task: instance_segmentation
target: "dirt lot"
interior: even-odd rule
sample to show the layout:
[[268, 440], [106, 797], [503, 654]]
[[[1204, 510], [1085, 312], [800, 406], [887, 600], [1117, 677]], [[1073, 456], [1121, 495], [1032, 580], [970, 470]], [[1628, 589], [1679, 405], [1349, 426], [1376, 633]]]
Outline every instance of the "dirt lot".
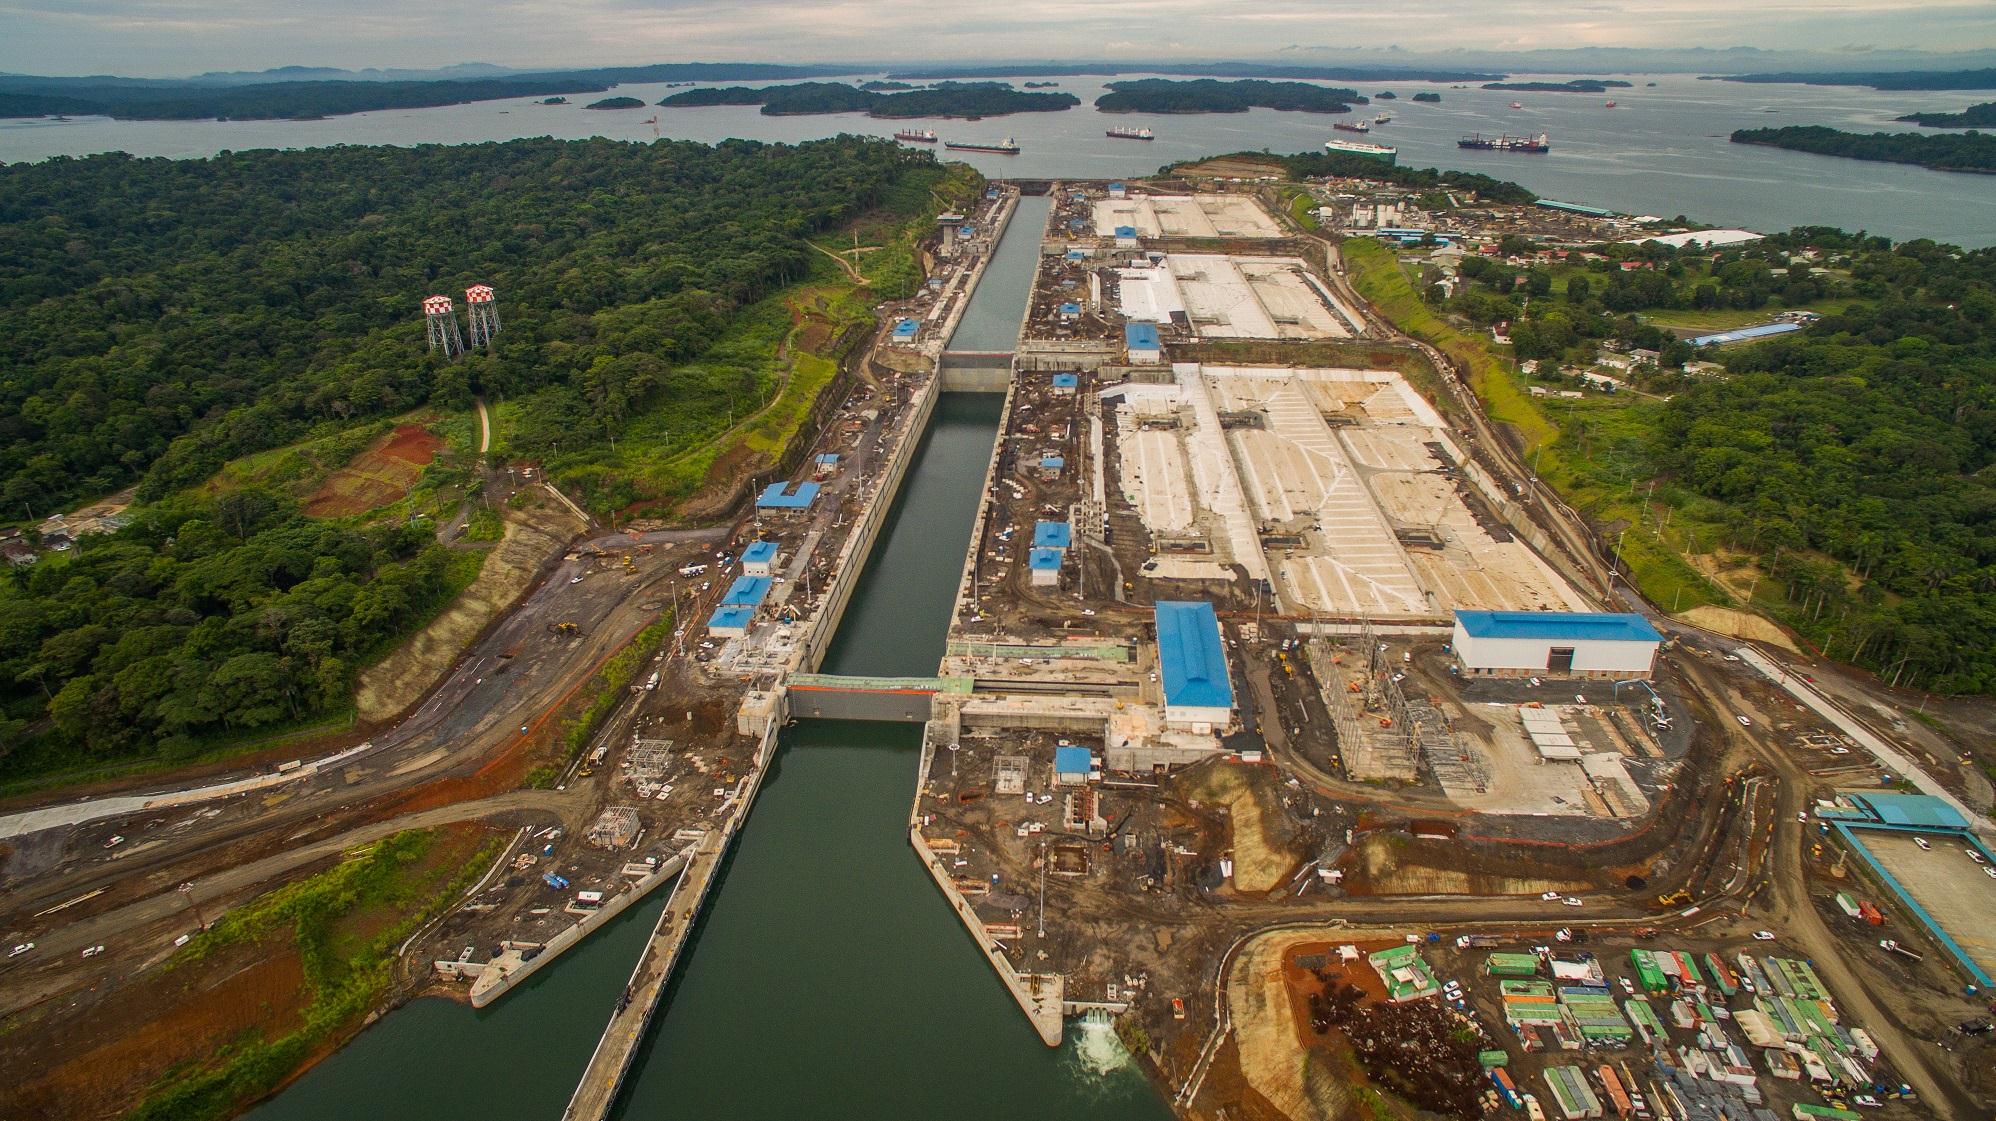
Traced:
[[401, 425], [332, 474], [306, 499], [303, 512], [312, 517], [338, 517], [364, 513], [401, 499], [444, 446], [443, 440], [421, 425]]

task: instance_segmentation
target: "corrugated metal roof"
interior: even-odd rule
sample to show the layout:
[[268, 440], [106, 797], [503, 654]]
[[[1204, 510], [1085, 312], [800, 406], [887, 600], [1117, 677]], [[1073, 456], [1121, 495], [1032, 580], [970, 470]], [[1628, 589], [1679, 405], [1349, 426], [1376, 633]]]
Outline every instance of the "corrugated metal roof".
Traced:
[[1233, 700], [1225, 652], [1214, 608], [1210, 602], [1159, 601], [1154, 605], [1161, 675], [1167, 706], [1231, 709]]
[[764, 563], [773, 561], [777, 554], [778, 545], [775, 541], [759, 540], [752, 543], [743, 550], [741, 558], [744, 563]]
[[1038, 521], [1035, 526], [1033, 541], [1034, 547], [1068, 548], [1071, 544], [1071, 526], [1068, 522]]
[[1061, 567], [1064, 550], [1057, 548], [1033, 548], [1029, 554], [1029, 567], [1034, 570], [1056, 570]]
[[1848, 796], [1871, 811], [1881, 823], [1895, 826], [1955, 830], [1967, 829], [1969, 822], [1943, 799], [1919, 794], [1852, 792]]
[[1156, 324], [1145, 322], [1133, 322], [1126, 324], [1125, 333], [1126, 347], [1133, 349], [1157, 349], [1161, 344]]
[[706, 623], [710, 630], [719, 628], [746, 629], [754, 618], [754, 608], [745, 606], [723, 606], [714, 611]]
[[761, 604], [768, 594], [773, 582], [770, 577], [744, 575], [736, 579], [721, 602], [726, 606], [744, 606], [752, 608]]
[[1801, 330], [1803, 325], [1789, 322], [1767, 324], [1697, 337], [1690, 340], [1690, 346], [1697, 347], [1729, 343], [1769, 337]]
[[820, 484], [813, 482], [796, 483], [794, 491], [789, 490], [787, 484], [779, 482], [770, 484], [760, 493], [756, 504], [759, 508], [772, 509], [805, 509], [812, 504], [820, 490]]
[[1456, 611], [1456, 620], [1466, 633], [1477, 637], [1659, 642], [1662, 636], [1648, 620], [1637, 613]]

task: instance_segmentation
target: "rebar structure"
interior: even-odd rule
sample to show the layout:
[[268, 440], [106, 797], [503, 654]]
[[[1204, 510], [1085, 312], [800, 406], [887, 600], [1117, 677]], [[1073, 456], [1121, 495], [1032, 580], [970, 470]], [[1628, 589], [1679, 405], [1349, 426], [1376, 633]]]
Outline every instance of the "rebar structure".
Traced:
[[500, 322], [494, 290], [488, 285], [475, 285], [465, 290], [469, 323], [469, 345], [474, 348], [483, 346], [489, 350], [500, 327]]
[[448, 296], [435, 295], [424, 298], [422, 305], [426, 320], [426, 329], [429, 348], [433, 351], [441, 349], [447, 359], [464, 354], [464, 344], [454, 312], [453, 302]]

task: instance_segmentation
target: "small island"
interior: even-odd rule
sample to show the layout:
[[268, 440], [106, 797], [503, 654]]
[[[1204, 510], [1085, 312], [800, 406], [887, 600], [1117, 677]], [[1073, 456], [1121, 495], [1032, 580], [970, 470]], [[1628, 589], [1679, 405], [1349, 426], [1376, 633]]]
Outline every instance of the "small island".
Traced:
[[1996, 89], [1996, 68], [1970, 70], [1809, 73], [1755, 73], [1717, 77], [1704, 76], [1699, 79], [1759, 84], [1801, 84], [1827, 86], [1865, 86], [1882, 91], [1926, 91]]
[[542, 99], [539, 104], [550, 106], [568, 104], [568, 100], [566, 97], [557, 96]]
[[1071, 93], [1024, 93], [1000, 82], [942, 82], [930, 88], [896, 93], [880, 93], [841, 83], [809, 82], [759, 88], [739, 87], [691, 89], [660, 100], [659, 105], [678, 108], [729, 105], [759, 105], [761, 115], [778, 116], [861, 112], [875, 118], [970, 117], [1001, 116], [1015, 113], [1061, 111], [1081, 104]]
[[592, 110], [618, 110], [644, 107], [645, 102], [637, 98], [624, 96], [603, 99], [589, 104], [585, 108]]
[[1619, 88], [1632, 88], [1632, 83], [1627, 81], [1603, 79], [1576, 79], [1564, 82], [1495, 82], [1483, 84], [1482, 89], [1518, 92], [1551, 93], [1583, 93], [1596, 94]]
[[1936, 112], [1918, 112], [1897, 117], [1896, 121], [1911, 123], [1930, 128], [1970, 128], [1996, 126], [1996, 102], [1973, 105], [1958, 113]]
[[1322, 113], [1348, 113], [1354, 104], [1368, 101], [1350, 89], [1320, 87], [1300, 82], [1275, 82], [1251, 79], [1240, 81], [1140, 79], [1108, 83], [1108, 92], [1094, 102], [1098, 111], [1110, 113], [1134, 112], [1172, 114], [1243, 113], [1253, 108]]
[[1415, 93], [1410, 99], [1417, 102], [1438, 103], [1442, 100], [1441, 94], [1437, 92], [1424, 91]]
[[1824, 126], [1791, 126], [1787, 127], [1735, 131], [1730, 138], [1733, 143], [1761, 145], [1816, 154], [1871, 161], [1912, 164], [1943, 171], [1996, 174], [1996, 134], [1971, 131], [1960, 135], [1938, 135], [1915, 133], [1852, 133]]
[[1025, 89], [1043, 89], [1058, 88], [1060, 83], [1050, 81], [1028, 81], [1022, 84]]
[[1397, 99], [1397, 93], [1390, 91], [1382, 91], [1374, 95], [1375, 100], [1390, 100]]

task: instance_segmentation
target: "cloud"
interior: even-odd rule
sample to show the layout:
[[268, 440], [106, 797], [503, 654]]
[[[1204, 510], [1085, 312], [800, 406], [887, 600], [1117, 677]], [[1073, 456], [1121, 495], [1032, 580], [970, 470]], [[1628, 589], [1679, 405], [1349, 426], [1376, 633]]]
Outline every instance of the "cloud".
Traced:
[[1414, 44], [1415, 51], [1750, 45], [1783, 49], [1834, 49], [1846, 43], [1951, 50], [1996, 47], [1996, 28], [1987, 0], [1806, 0], [1591, 0], [1578, 6], [1546, 0], [1405, 0], [1392, 4], [1326, 0], [1014, 0], [1005, 4], [942, 6], [927, 0], [569, 0], [435, 0], [417, 5], [379, 0], [323, 0], [310, 6], [255, 0], [62, 0], [56, 2], [0, 4], [0, 69], [22, 72], [166, 75], [295, 64], [424, 67], [471, 59], [526, 66], [604, 65], [679, 60], [819, 61], [1141, 57], [1148, 58], [1264, 57]]

